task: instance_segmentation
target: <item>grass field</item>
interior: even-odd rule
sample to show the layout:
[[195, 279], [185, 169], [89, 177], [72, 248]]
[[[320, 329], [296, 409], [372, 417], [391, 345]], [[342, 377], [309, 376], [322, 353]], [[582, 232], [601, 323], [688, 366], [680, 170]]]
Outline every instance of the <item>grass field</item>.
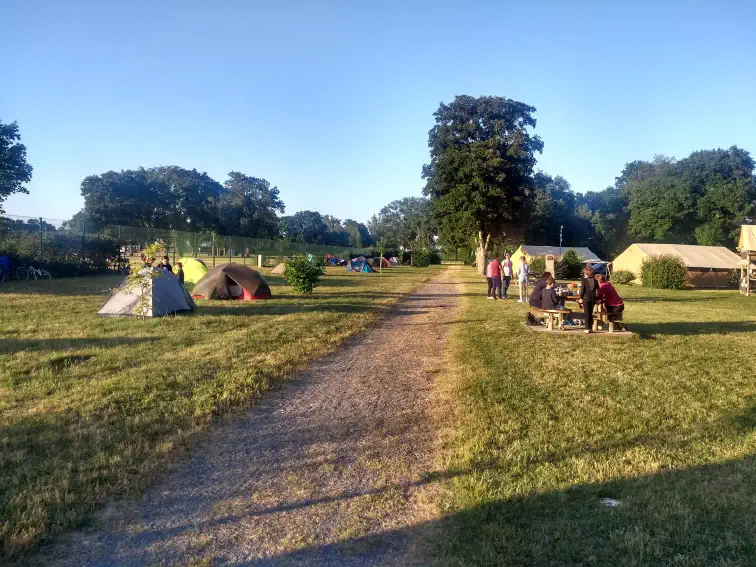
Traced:
[[0, 561], [18, 554], [61, 530], [83, 523], [99, 503], [113, 496], [137, 492], [152, 480], [169, 458], [174, 457], [208, 425], [211, 416], [248, 408], [259, 395], [313, 358], [328, 353], [349, 336], [365, 328], [404, 293], [435, 272], [433, 268], [384, 271], [383, 275], [348, 274], [342, 269], [329, 269], [322, 286], [311, 296], [297, 296], [277, 277], [268, 277], [275, 299], [256, 303], [200, 301], [197, 313], [143, 321], [133, 318], [98, 318], [96, 314], [107, 290], [117, 284], [120, 277], [96, 277], [54, 280], [49, 282], [9, 282], [0, 287], [0, 531]]
[[[467, 268], [462, 303], [448, 353], [450, 367], [438, 385], [453, 411], [444, 416], [447, 434], [443, 464], [452, 473], [443, 503], [443, 535], [434, 540], [438, 562], [444, 565], [753, 565], [756, 557], [756, 312], [756, 301], [729, 291], [660, 291], [634, 287], [618, 287], [627, 302], [625, 321], [638, 337], [615, 339], [579, 335], [569, 337], [527, 333], [521, 325], [527, 308], [514, 302], [485, 301], [485, 283]], [[615, 508], [601, 502], [605, 497], [620, 502]]]

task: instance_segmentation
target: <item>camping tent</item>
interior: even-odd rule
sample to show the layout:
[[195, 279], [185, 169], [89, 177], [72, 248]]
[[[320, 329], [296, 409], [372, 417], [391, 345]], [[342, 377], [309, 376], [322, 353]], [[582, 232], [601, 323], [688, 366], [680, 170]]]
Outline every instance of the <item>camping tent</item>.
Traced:
[[[184, 275], [184, 282], [196, 284], [207, 272], [207, 267], [201, 260], [193, 258], [180, 258], [178, 261], [182, 263]], [[174, 273], [178, 272], [178, 265], [173, 266]]]
[[590, 263], [599, 262], [602, 260], [587, 247], [576, 247], [540, 246], [522, 245], [511, 255], [511, 260], [516, 271], [521, 263], [521, 257], [525, 256], [529, 264], [533, 257], [545, 256], [551, 254], [556, 257], [560, 257], [569, 249], [573, 250], [581, 257], [584, 263]]
[[742, 252], [752, 252], [756, 251], [756, 225], [742, 225], [738, 247], [737, 248]]
[[381, 267], [386, 268], [390, 267], [390, 263], [386, 258], [382, 257], [376, 257], [368, 259], [372, 268], [379, 268]]
[[272, 298], [271, 290], [267, 283], [258, 272], [246, 266], [236, 263], [225, 263], [217, 266], [209, 271], [195, 286], [192, 291], [193, 298], [247, 300], [268, 299]]
[[370, 273], [374, 272], [369, 263], [364, 257], [356, 258], [347, 263], [346, 267], [346, 271], [353, 272]]
[[636, 281], [640, 281], [641, 267], [643, 260], [651, 256], [666, 254], [678, 255], [688, 268], [687, 286], [692, 287], [730, 287], [729, 276], [730, 271], [739, 269], [741, 264], [739, 256], [725, 247], [670, 244], [642, 243], [637, 243], [631, 245], [612, 262], [612, 271], [625, 270], [633, 272], [636, 277]]
[[286, 263], [285, 261], [280, 263], [271, 271], [271, 274], [278, 275], [282, 275], [284, 272], [286, 268]]
[[397, 257], [393, 256], [388, 260], [390, 266], [395, 267], [400, 266], [400, 263]]
[[126, 278], [110, 294], [98, 312], [99, 316], [136, 316], [155, 317], [180, 312], [193, 311], [196, 307], [194, 302], [174, 274], [163, 270], [145, 268], [139, 272], [142, 281]]

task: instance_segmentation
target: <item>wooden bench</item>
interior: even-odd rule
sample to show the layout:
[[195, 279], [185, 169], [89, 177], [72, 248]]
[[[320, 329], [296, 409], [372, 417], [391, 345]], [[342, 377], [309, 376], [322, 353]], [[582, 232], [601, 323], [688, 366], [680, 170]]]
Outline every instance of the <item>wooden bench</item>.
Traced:
[[554, 331], [554, 324], [556, 323], [558, 329], [563, 330], [564, 316], [570, 314], [571, 310], [546, 310], [530, 306], [530, 312], [536, 317], [542, 319], [546, 322], [546, 326], [549, 331]]
[[602, 305], [597, 305], [593, 317], [593, 331], [597, 331], [599, 323], [608, 323], [609, 332], [612, 333], [615, 331], [615, 322], [623, 320], [622, 319], [623, 312], [614, 313], [610, 313], [605, 310]]

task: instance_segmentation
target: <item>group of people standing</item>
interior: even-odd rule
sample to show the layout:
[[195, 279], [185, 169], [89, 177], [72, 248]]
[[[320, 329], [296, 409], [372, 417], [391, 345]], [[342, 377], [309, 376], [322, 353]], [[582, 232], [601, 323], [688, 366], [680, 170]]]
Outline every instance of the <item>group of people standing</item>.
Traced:
[[[592, 333], [595, 306], [601, 303], [608, 313], [620, 313], [624, 311], [624, 303], [614, 287], [603, 274], [594, 274], [591, 267], [585, 266], [579, 292], [578, 303], [582, 309], [585, 323], [584, 333]], [[523, 298], [528, 297], [528, 281], [531, 269], [525, 257], [521, 257], [520, 265], [515, 271], [508, 252], [503, 261], [499, 261], [498, 255], [488, 264], [486, 273], [488, 282], [488, 299], [498, 299], [506, 299], [508, 288], [513, 277], [517, 278], [520, 298], [517, 302], [524, 302]], [[547, 310], [564, 309], [564, 297], [557, 294], [555, 277], [548, 271], [543, 273], [536, 283], [528, 300], [530, 306]]]

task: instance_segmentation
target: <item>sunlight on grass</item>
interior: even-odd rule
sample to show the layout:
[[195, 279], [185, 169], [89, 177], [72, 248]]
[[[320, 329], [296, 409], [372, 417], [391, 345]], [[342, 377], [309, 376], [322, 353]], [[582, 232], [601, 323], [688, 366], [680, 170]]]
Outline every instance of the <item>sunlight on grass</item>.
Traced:
[[[449, 342], [451, 367], [438, 384], [453, 403], [444, 455], [447, 469], [471, 471], [451, 479], [443, 505], [445, 534], [436, 541], [439, 563], [446, 565], [647, 565], [654, 564], [699, 565], [750, 564], [756, 551], [756, 537], [752, 529], [756, 516], [756, 386], [753, 358], [756, 341], [756, 302], [733, 291], [662, 291], [622, 286], [618, 289], [628, 302], [624, 320], [639, 337], [618, 339], [526, 333], [522, 324], [527, 307], [513, 302], [486, 302], [484, 281], [467, 270], [457, 325]], [[600, 503], [603, 497], [620, 501], [613, 509]]]
[[107, 291], [121, 279], [107, 276], [4, 284], [0, 290], [0, 471], [0, 557], [7, 557], [87, 518], [97, 504], [114, 495], [132, 494], [143, 488], [169, 459], [207, 426], [212, 415], [248, 408], [262, 393], [314, 358], [332, 351], [346, 338], [365, 328], [404, 294], [438, 271], [434, 268], [385, 271], [383, 275], [348, 274], [342, 269], [329, 269], [322, 286], [311, 296], [296, 295], [279, 278], [267, 276], [275, 299], [255, 303], [200, 301], [196, 314], [142, 321], [132, 318], [99, 318], [95, 315]]

